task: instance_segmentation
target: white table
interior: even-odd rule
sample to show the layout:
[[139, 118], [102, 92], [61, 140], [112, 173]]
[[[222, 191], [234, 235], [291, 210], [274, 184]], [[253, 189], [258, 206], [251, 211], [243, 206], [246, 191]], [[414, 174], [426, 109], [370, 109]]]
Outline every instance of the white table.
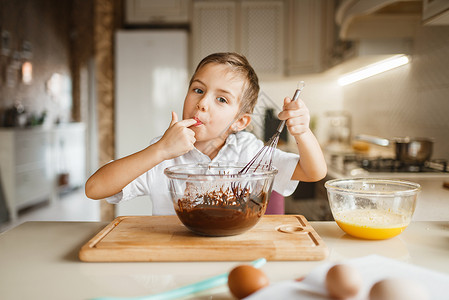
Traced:
[[[79, 248], [104, 227], [108, 223], [96, 222], [28, 222], [0, 235], [0, 299], [86, 299], [105, 296], [128, 297], [145, 295], [172, 289], [229, 271], [242, 262], [192, 262], [178, 263], [163, 262], [155, 263], [88, 263], [79, 261], [78, 254]], [[379, 241], [366, 241], [352, 238], [344, 234], [334, 222], [310, 222], [317, 232], [322, 237], [329, 248], [329, 256], [325, 261], [303, 262], [299, 261], [289, 262], [269, 262], [261, 268], [273, 282], [302, 277], [315, 267], [326, 262], [336, 262], [341, 260], [375, 254], [381, 255], [449, 274], [449, 222], [413, 222], [401, 235], [389, 240]], [[211, 293], [218, 293], [218, 299], [232, 299], [225, 286], [196, 295], [195, 299], [208, 299]]]

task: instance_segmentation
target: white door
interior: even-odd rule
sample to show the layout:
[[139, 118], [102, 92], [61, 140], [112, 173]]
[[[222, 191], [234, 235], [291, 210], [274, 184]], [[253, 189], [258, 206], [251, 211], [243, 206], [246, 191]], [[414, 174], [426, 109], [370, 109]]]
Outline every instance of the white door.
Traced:
[[[188, 85], [188, 62], [187, 58], [188, 52], [188, 38], [186, 30], [133, 30], [131, 31], [117, 31], [116, 36], [116, 59], [115, 63], [116, 71], [115, 81], [116, 85], [115, 110], [115, 140], [116, 158], [120, 158], [138, 151], [148, 146], [151, 139], [163, 134], [169, 125], [171, 118], [171, 111], [175, 111], [180, 119], [182, 115], [182, 108]], [[149, 197], [141, 197], [125, 203], [118, 204], [117, 215], [151, 215], [151, 205]]]

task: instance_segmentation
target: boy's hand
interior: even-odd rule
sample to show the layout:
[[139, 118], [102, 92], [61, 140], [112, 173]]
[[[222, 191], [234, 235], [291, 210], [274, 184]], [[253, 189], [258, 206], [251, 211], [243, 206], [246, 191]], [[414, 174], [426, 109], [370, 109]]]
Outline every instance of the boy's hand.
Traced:
[[158, 142], [161, 146], [164, 153], [164, 160], [165, 160], [177, 157], [186, 153], [194, 148], [194, 143], [196, 142], [195, 135], [194, 131], [188, 128], [196, 123], [197, 121], [193, 119], [182, 120], [178, 122], [178, 118], [176, 113], [172, 111], [172, 119], [168, 129], [166, 131], [160, 141]]
[[286, 120], [286, 124], [287, 128], [291, 135], [298, 136], [308, 131], [309, 130], [310, 116], [309, 111], [304, 102], [300, 99], [292, 102], [290, 98], [286, 97], [284, 100], [283, 110], [278, 114], [279, 120]]

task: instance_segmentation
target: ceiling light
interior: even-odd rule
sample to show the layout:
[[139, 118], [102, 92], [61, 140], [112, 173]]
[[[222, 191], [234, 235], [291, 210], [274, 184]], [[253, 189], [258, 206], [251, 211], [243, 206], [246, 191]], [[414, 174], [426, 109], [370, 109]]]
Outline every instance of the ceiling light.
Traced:
[[407, 55], [401, 55], [397, 55], [370, 65], [342, 76], [338, 79], [338, 83], [341, 87], [361, 80], [378, 74], [398, 67], [409, 63], [409, 59]]

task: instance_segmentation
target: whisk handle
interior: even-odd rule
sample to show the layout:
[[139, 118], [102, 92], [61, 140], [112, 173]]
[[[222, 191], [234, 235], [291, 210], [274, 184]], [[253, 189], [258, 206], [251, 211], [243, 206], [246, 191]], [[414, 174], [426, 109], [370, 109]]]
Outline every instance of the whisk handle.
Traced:
[[285, 120], [284, 120], [282, 121], [281, 121], [277, 129], [277, 132], [281, 133], [285, 125]]
[[[298, 99], [303, 87], [296, 89], [295, 93], [292, 99], [292, 101], [296, 101]], [[285, 125], [286, 120], [282, 120], [279, 125], [277, 129], [278, 132], [281, 133]]]
[[294, 96], [293, 95], [292, 101], [296, 101], [299, 97], [300, 94], [302, 90], [302, 88], [300, 88], [296, 90]]

